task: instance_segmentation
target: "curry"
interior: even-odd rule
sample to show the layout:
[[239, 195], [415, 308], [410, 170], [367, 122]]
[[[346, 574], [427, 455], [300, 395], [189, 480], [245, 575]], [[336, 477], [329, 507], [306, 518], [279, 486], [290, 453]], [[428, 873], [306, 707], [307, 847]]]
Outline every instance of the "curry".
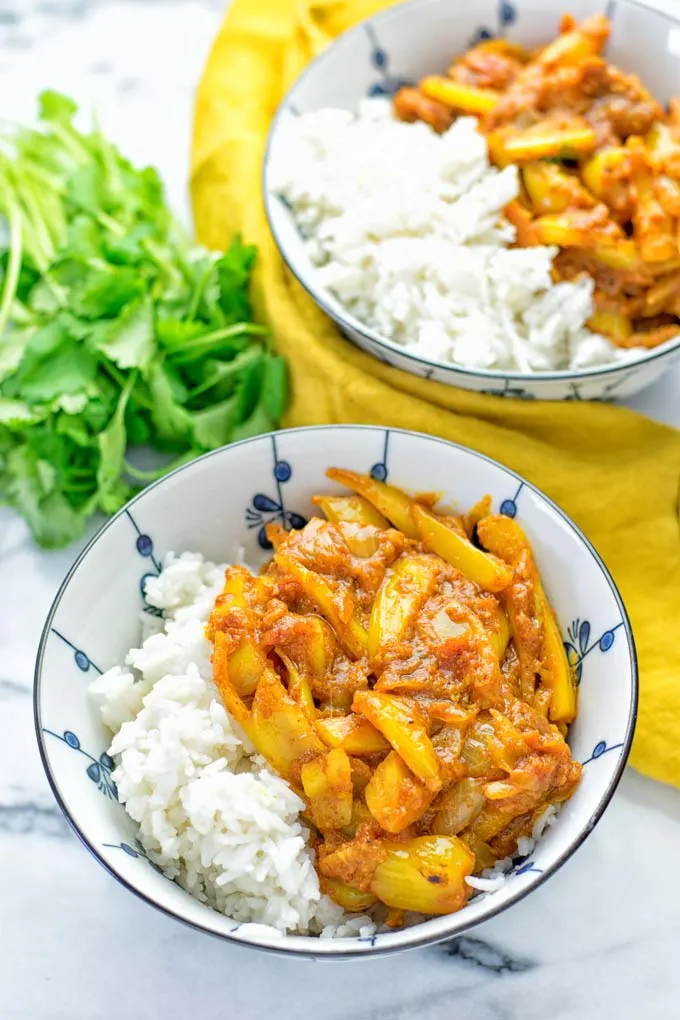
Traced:
[[483, 41], [455, 61], [445, 76], [428, 76], [415, 88], [404, 88], [395, 95], [394, 108], [400, 120], [423, 120], [443, 133], [459, 115], [475, 115], [487, 142], [490, 158], [498, 167], [518, 165], [522, 193], [504, 211], [515, 227], [518, 246], [555, 245], [561, 249], [554, 261], [554, 280], [572, 280], [585, 272], [595, 280], [594, 312], [587, 325], [621, 347], [654, 347], [678, 334], [680, 311], [680, 100], [672, 99], [666, 113], [635, 75], [625, 74], [604, 59], [602, 52], [610, 32], [609, 20], [602, 14], [577, 24], [566, 14], [558, 38], [534, 52], [501, 38]]
[[364, 911], [379, 903], [386, 905], [388, 924], [400, 926], [405, 911], [441, 915], [463, 908], [473, 890], [465, 879], [513, 855], [548, 807], [568, 800], [579, 782], [582, 767], [572, 759], [564, 734], [578, 712], [575, 680], [527, 538], [515, 520], [491, 513], [487, 498], [463, 516], [435, 511], [435, 496], [412, 498], [397, 488], [348, 470], [330, 469], [327, 476], [352, 491], [346, 496], [318, 496], [314, 501], [323, 514], [294, 532], [267, 525], [274, 556], [258, 577], [242, 566], [230, 566], [208, 623], [215, 682], [226, 707], [258, 751], [304, 800], [323, 890], [348, 911]]

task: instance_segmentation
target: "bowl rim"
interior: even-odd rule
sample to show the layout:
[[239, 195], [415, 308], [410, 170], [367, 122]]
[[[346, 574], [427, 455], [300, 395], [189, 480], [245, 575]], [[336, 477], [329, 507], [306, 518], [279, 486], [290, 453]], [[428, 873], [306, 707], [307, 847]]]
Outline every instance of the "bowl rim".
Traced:
[[[274, 191], [269, 188], [268, 180], [275, 137], [285, 115], [292, 111], [291, 102], [298, 88], [322, 66], [333, 52], [349, 38], [360, 35], [368, 24], [375, 28], [400, 17], [405, 9], [424, 7], [441, 2], [441, 0], [403, 0], [395, 6], [366, 17], [342, 33], [306, 66], [290, 87], [279, 104], [269, 127], [261, 169], [261, 185], [265, 212], [269, 228], [277, 249], [285, 264], [297, 281], [320, 308], [342, 330], [351, 329], [367, 340], [416, 364], [471, 378], [528, 383], [556, 382], [576, 383], [597, 377], [614, 375], [652, 363], [680, 349], [680, 334], [639, 357], [604, 366], [578, 370], [567, 369], [531, 373], [480, 368], [474, 369], [438, 359], [429, 359], [413, 353], [359, 321], [338, 302], [339, 312], [329, 302], [329, 288], [317, 286], [313, 278], [305, 280], [285, 246], [275, 225], [274, 202], [281, 202]], [[664, 17], [674, 25], [680, 27], [680, 16], [634, 0], [625, 0], [632, 5]]]
[[[490, 907], [483, 917], [459, 924], [451, 932], [417, 937], [418, 925], [406, 930], [415, 934], [406, 944], [356, 944], [356, 940], [321, 940], [314, 936], [284, 935], [280, 944], [262, 944], [254, 939], [239, 938], [188, 918], [157, 900], [119, 873], [114, 866], [107, 862], [85, 832], [62, 793], [50, 760], [42, 727], [42, 705], [41, 692], [45, 652], [51, 632], [51, 627], [64, 595], [80, 566], [105, 533], [150, 492], [195, 465], [234, 449], [272, 438], [277, 435], [319, 432], [329, 430], [368, 431], [386, 431], [382, 426], [355, 424], [329, 424], [297, 427], [258, 435], [210, 451], [176, 468], [141, 491], [102, 526], [79, 554], [60, 585], [48, 612], [37, 651], [33, 683], [33, 704], [34, 726], [40, 757], [50, 788], [65, 818], [84, 847], [108, 873], [130, 892], [159, 911], [193, 929], [234, 944], [284, 956], [294, 956], [314, 960], [362, 959], [422, 948], [456, 938], [496, 916], [526, 897], [560, 869], [580, 847], [602, 817], [620, 782], [630, 754], [637, 719], [639, 696], [639, 672], [636, 647], [631, 624], [620, 592], [604, 561], [587, 537], [565, 512], [538, 487], [494, 458], [458, 443], [425, 433], [391, 427], [388, 432], [409, 436], [450, 447], [488, 463], [521, 482], [555, 512], [575, 535], [604, 577], [619, 608], [627, 643], [631, 674], [631, 698], [619, 762], [592, 815], [565, 849], [530, 885], [521, 888], [502, 903]], [[315, 953], [309, 942], [320, 943], [324, 948]], [[303, 940], [307, 945], [295, 946], [296, 940]]]

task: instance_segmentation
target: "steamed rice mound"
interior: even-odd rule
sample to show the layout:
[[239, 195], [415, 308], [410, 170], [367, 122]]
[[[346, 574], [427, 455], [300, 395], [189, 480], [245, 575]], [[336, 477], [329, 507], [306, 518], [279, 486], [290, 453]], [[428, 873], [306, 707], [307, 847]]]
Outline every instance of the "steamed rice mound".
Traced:
[[178, 558], [170, 555], [160, 576], [147, 582], [148, 603], [164, 611], [162, 619], [142, 613], [145, 632], [143, 646], [130, 650], [124, 667], [116, 666], [92, 682], [90, 690], [104, 723], [114, 734], [109, 753], [118, 763], [113, 775], [120, 801], [139, 826], [139, 838], [151, 861], [198, 899], [239, 922], [261, 924], [281, 933], [292, 932], [329, 936], [371, 934], [375, 928], [369, 917], [346, 918], [341, 908], [320, 892], [313, 853], [307, 845], [308, 833], [298, 818], [304, 803], [255, 752], [224, 709], [212, 681], [211, 647], [203, 631], [215, 599], [222, 587], [225, 567], [206, 562], [200, 555], [186, 553]]
[[461, 117], [441, 136], [422, 123], [405, 123], [396, 119], [389, 99], [369, 99], [360, 104], [357, 113], [329, 108], [285, 118], [272, 162], [272, 189], [288, 204], [303, 240], [318, 285], [327, 289], [358, 321], [422, 359], [478, 369], [527, 373], [595, 368], [636, 358], [642, 351], [621, 349], [585, 326], [593, 311], [593, 279], [586, 275], [577, 281], [554, 283], [550, 275], [557, 247], [512, 248], [516, 230], [503, 214], [504, 207], [519, 195], [518, 167], [511, 165], [500, 171], [490, 165], [486, 144], [474, 118]]

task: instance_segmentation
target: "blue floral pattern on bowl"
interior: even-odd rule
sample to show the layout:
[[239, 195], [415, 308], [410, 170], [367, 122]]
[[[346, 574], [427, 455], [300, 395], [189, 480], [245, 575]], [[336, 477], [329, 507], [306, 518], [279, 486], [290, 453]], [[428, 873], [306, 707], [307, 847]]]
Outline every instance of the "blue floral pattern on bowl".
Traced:
[[376, 31], [372, 23], [366, 22], [364, 26], [365, 31], [371, 45], [371, 65], [380, 74], [380, 79], [372, 83], [368, 91], [369, 97], [374, 98], [384, 96], [392, 96], [402, 88], [411, 86], [415, 83], [409, 79], [396, 77], [390, 73], [390, 57], [386, 50], [380, 45]]
[[148, 854], [139, 838], [136, 838], [133, 845], [124, 841], [119, 843], [102, 843], [103, 848], [120, 850], [128, 856], [134, 859], [142, 859], [146, 861], [151, 868], [159, 874], [163, 874], [162, 870]]
[[604, 755], [610, 752], [621, 749], [624, 746], [622, 742], [610, 745], [609, 746], [605, 740], [600, 740], [595, 746], [590, 757], [581, 763], [585, 766], [599, 759]]
[[480, 26], [473, 35], [470, 41], [470, 45], [475, 45], [481, 42], [503, 35], [506, 29], [515, 23], [517, 19], [518, 13], [516, 5], [506, 0], [498, 0], [497, 9], [496, 24], [492, 27], [485, 25]]
[[82, 649], [78, 648], [65, 636], [60, 631], [53, 627], [52, 631], [58, 639], [73, 651], [75, 664], [80, 671], [86, 673], [91, 669], [95, 672], [101, 675], [102, 671]]
[[580, 686], [582, 675], [584, 658], [597, 648], [604, 653], [609, 651], [614, 644], [617, 632], [623, 625], [621, 620], [603, 632], [594, 642], [590, 642], [591, 628], [589, 621], [577, 619], [570, 624], [565, 645], [570, 663], [575, 671], [577, 682]]
[[162, 616], [161, 610], [149, 603], [146, 596], [146, 584], [148, 579], [156, 577], [160, 574], [161, 566], [155, 556], [153, 539], [148, 535], [142, 532], [129, 509], [125, 509], [124, 513], [132, 525], [136, 534], [135, 548], [140, 557], [149, 560], [154, 569], [151, 571], [147, 570], [141, 577], [139, 583], [140, 592], [144, 603], [144, 613], [155, 616]]
[[514, 494], [509, 498], [504, 499], [500, 504], [499, 512], [503, 515], [513, 519], [517, 516], [518, 510], [518, 501], [523, 488], [524, 488], [524, 482], [520, 482]]
[[307, 522], [306, 518], [296, 512], [288, 510], [285, 506], [282, 486], [292, 478], [292, 467], [287, 461], [278, 459], [276, 437], [272, 434], [271, 439], [273, 458], [273, 473], [277, 494], [276, 499], [261, 493], [253, 495], [251, 503], [245, 510], [245, 519], [249, 529], [258, 528], [257, 536], [260, 547], [265, 550], [272, 550], [272, 545], [266, 534], [266, 526], [270, 523], [280, 522], [286, 529], [299, 529], [304, 527]]
[[55, 738], [63, 743], [68, 747], [84, 756], [90, 762], [85, 769], [85, 773], [88, 779], [96, 785], [98, 790], [107, 797], [117, 800], [118, 798], [116, 785], [112, 778], [112, 773], [115, 768], [115, 763], [106, 751], [101, 752], [98, 757], [93, 756], [81, 746], [80, 738], [72, 731], [66, 730], [61, 734], [44, 727], [43, 732], [48, 735]]
[[388, 479], [388, 462], [389, 440], [389, 430], [385, 430], [385, 433], [381, 459], [371, 466], [369, 473], [374, 480], [385, 483]]

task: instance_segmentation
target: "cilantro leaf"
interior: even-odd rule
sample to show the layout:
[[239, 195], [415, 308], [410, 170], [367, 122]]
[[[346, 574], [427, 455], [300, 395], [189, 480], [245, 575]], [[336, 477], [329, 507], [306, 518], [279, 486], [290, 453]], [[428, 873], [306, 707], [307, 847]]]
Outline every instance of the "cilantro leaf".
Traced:
[[33, 330], [12, 330], [0, 344], [0, 386], [3, 380], [14, 373], [20, 365], [25, 352], [32, 335]]
[[250, 417], [259, 406], [260, 396], [263, 380], [263, 361], [259, 358], [257, 362], [248, 362], [240, 377], [238, 388], [238, 423], [243, 422]]
[[216, 265], [220, 288], [219, 304], [225, 316], [227, 324], [250, 320], [252, 316], [248, 291], [249, 279], [256, 257], [256, 248], [252, 246], [243, 246], [240, 237], [235, 237], [225, 254], [217, 261]]
[[47, 548], [58, 548], [77, 540], [84, 532], [87, 518], [92, 508], [75, 509], [63, 493], [56, 490], [46, 478], [50, 465], [41, 460], [25, 445], [10, 451], [6, 459], [0, 490], [5, 501], [15, 508], [26, 520], [37, 542]]
[[136, 378], [132, 374], [121, 394], [115, 412], [105, 430], [98, 435], [99, 463], [96, 475], [96, 479], [99, 491], [99, 505], [104, 512], [113, 513], [120, 507], [120, 479], [123, 474], [127, 441], [125, 425], [125, 410]]
[[28, 404], [23, 401], [3, 398], [0, 398], [0, 424], [10, 425], [22, 423], [33, 423], [39, 419], [39, 415], [34, 412]]
[[275, 424], [266, 411], [263, 405], [258, 404], [250, 417], [234, 428], [232, 434], [232, 441], [236, 441], [248, 438], [265, 433], [274, 429]]
[[74, 394], [66, 393], [62, 394], [55, 399], [50, 407], [53, 411], [62, 410], [69, 416], [74, 416], [78, 415], [86, 408], [89, 398], [86, 392], [72, 393]]
[[152, 431], [150, 419], [148, 413], [138, 406], [134, 400], [130, 400], [126, 409], [125, 424], [129, 445], [134, 446], [141, 446], [150, 442], [152, 438]]
[[134, 305], [128, 306], [124, 315], [119, 318], [95, 346], [121, 369], [139, 368], [143, 373], [147, 371], [156, 353], [154, 337], [153, 306], [151, 298], [147, 296]]
[[152, 365], [149, 377], [149, 387], [153, 401], [151, 416], [158, 440], [164, 448], [180, 448], [191, 441], [192, 429], [192, 417], [174, 398], [170, 381], [162, 361]]
[[44, 121], [50, 121], [58, 123], [71, 122], [78, 110], [77, 104], [69, 98], [53, 90], [44, 90], [39, 97], [39, 118]]
[[140, 265], [148, 261], [149, 255], [143, 243], [155, 234], [154, 225], [147, 223], [140, 223], [121, 237], [101, 237], [101, 243], [104, 256], [111, 264], [131, 266]]
[[269, 355], [265, 360], [262, 387], [262, 400], [267, 413], [273, 421], [280, 421], [288, 402], [288, 372], [287, 363], [284, 358]]
[[181, 351], [184, 346], [193, 340], [205, 335], [205, 325], [201, 322], [183, 320], [172, 318], [160, 321], [156, 324], [156, 336], [159, 346], [170, 353], [174, 351]]
[[135, 271], [127, 267], [106, 270], [93, 270], [80, 285], [71, 289], [70, 306], [76, 315], [89, 319], [109, 318], [118, 315], [124, 307], [142, 296], [145, 289], [144, 282]]
[[196, 445], [202, 451], [208, 451], [226, 444], [230, 441], [235, 425], [238, 401], [235, 395], [226, 400], [193, 414], [193, 434]]
[[84, 392], [94, 381], [97, 369], [97, 363], [93, 354], [85, 349], [76, 347], [65, 339], [58, 347], [45, 355], [26, 362], [26, 366], [20, 365], [16, 374], [7, 381], [7, 391], [21, 396], [30, 403], [49, 402], [64, 394], [74, 394]]
[[92, 434], [88, 428], [86, 422], [83, 417], [64, 413], [57, 416], [55, 423], [55, 429], [58, 434], [67, 436], [74, 443], [83, 448], [89, 447], [92, 441]]

